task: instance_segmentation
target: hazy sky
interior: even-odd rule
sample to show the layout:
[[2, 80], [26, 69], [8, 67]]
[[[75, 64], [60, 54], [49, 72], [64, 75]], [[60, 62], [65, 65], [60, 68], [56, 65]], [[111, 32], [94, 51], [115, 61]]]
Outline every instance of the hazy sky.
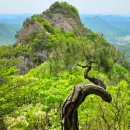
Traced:
[[[78, 9], [80, 13], [95, 14], [112, 14], [125, 15], [129, 15], [130, 17], [130, 0], [63, 0], [73, 5]], [[47, 9], [53, 2], [58, 1], [63, 1], [61, 0], [0, 0], [0, 13], [29, 13], [33, 14], [40, 13]]]

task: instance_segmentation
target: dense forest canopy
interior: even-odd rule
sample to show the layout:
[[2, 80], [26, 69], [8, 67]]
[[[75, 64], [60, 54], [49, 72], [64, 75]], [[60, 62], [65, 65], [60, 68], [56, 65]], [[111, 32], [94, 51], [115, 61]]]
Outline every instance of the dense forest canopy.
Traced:
[[47, 10], [41, 14], [32, 16], [31, 18], [26, 19], [21, 30], [16, 34], [17, 40], [13, 46], [0, 46], [0, 119], [0, 129], [2, 130], [6, 129], [13, 130], [17, 129], [20, 130], [38, 129], [49, 130], [61, 130], [60, 117], [61, 105], [63, 104], [64, 100], [68, 95], [76, 84], [82, 83], [86, 84], [91, 82], [83, 78], [84, 69], [78, 66], [77, 64], [83, 65], [93, 63], [91, 72], [90, 70], [90, 75], [103, 81], [107, 87], [107, 89], [112, 95], [113, 99], [111, 104], [104, 103], [101, 99], [93, 95], [88, 97], [86, 101], [82, 104], [78, 110], [79, 114], [80, 128], [92, 130], [104, 129], [127, 130], [130, 128], [130, 88], [130, 66], [126, 59], [124, 59], [124, 55], [106, 41], [102, 35], [95, 33], [84, 27], [80, 20], [77, 9], [71, 5], [70, 5], [65, 2], [56, 2]]

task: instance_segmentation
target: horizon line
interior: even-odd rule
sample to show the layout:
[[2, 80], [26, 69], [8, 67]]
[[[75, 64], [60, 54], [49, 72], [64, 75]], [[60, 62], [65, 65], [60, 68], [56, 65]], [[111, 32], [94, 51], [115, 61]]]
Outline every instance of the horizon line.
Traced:
[[[121, 16], [130, 17], [130, 13], [129, 15], [127, 14], [110, 14], [96, 13], [79, 13], [79, 15], [101, 15], [110, 16], [108, 15], [115, 16]], [[32, 15], [41, 14], [43, 13], [0, 13], [0, 15]]]

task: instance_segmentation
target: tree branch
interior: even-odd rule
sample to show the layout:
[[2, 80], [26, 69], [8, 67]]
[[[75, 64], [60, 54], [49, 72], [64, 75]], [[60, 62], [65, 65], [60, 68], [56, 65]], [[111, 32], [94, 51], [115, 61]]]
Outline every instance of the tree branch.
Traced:
[[90, 77], [89, 74], [90, 70], [91, 72], [92, 67], [92, 63], [95, 63], [92, 61], [91, 60], [90, 65], [87, 65], [83, 66], [79, 64], [76, 65], [81, 67], [84, 68], [88, 68], [86, 69], [85, 69], [84, 74], [84, 78], [87, 79], [96, 85], [97, 85], [104, 88], [105, 90], [106, 88], [105, 84], [101, 81], [101, 80], [94, 77]]

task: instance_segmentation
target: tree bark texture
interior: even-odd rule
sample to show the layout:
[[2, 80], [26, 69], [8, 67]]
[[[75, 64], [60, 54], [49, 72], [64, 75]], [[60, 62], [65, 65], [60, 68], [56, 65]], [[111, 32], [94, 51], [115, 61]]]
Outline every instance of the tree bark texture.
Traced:
[[62, 107], [62, 112], [61, 116], [62, 122], [61, 121], [62, 126], [62, 130], [79, 130], [78, 117], [78, 115], [77, 110], [81, 103], [85, 100], [86, 96], [91, 95], [89, 94], [94, 94], [99, 96], [105, 101], [109, 103], [111, 102], [112, 98], [110, 94], [105, 90], [104, 86], [101, 86], [93, 84], [86, 84], [88, 85], [83, 84], [79, 84], [75, 86], [72, 92], [67, 98], [64, 103]]

